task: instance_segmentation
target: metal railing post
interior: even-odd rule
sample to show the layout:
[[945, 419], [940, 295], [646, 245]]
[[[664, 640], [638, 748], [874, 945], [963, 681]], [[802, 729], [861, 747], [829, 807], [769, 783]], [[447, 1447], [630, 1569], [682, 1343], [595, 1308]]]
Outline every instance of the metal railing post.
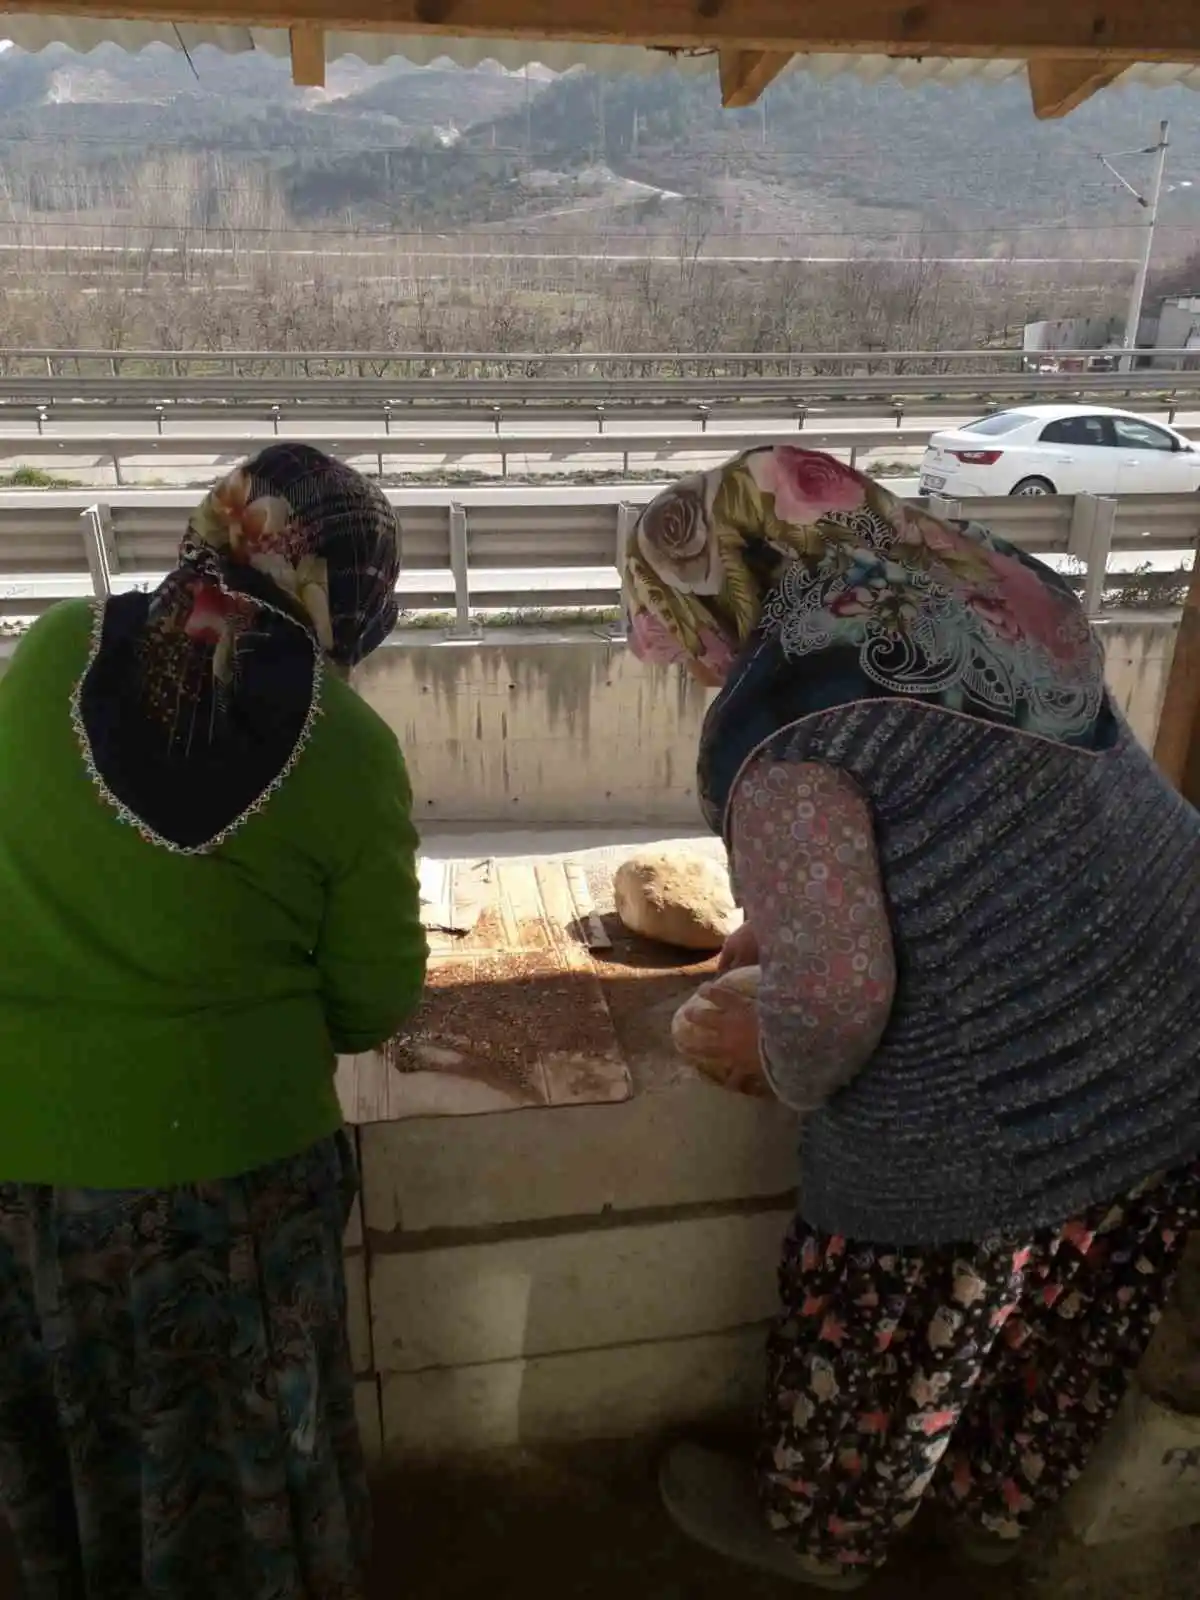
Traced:
[[112, 593], [111, 578], [113, 573], [119, 570], [119, 566], [112, 525], [110, 508], [104, 503], [99, 502], [83, 510], [80, 520], [81, 531], [88, 568], [95, 596], [106, 600]]
[[627, 551], [639, 514], [639, 507], [625, 502], [620, 502], [617, 507], [614, 563], [619, 573], [623, 570]]
[[449, 549], [451, 570], [454, 584], [455, 614], [453, 633], [455, 637], [469, 637], [473, 632], [470, 604], [469, 566], [467, 517], [465, 508], [460, 503], [452, 503], [449, 507]]
[[938, 495], [931, 495], [928, 499], [929, 509], [933, 515], [947, 521], [962, 520], [963, 510], [961, 502]]
[[1096, 616], [1102, 607], [1117, 512], [1116, 498], [1081, 493], [1073, 497], [1071, 521], [1067, 544], [1067, 553], [1081, 561], [1086, 569], [1082, 603], [1088, 616]]
[[617, 508], [615, 542], [615, 562], [620, 588], [620, 615], [615, 628], [616, 635], [622, 638], [627, 637], [629, 629], [629, 603], [623, 580], [626, 555], [640, 512], [637, 506], [622, 501]]

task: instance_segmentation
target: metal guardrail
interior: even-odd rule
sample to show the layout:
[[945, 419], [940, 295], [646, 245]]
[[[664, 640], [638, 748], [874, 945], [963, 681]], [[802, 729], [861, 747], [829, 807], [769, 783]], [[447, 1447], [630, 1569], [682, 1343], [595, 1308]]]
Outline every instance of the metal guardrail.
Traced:
[[[453, 612], [456, 631], [469, 632], [476, 611], [619, 605], [618, 568], [639, 509], [656, 491], [655, 485], [587, 489], [400, 489], [387, 491], [403, 527], [405, 565], [398, 588], [406, 608]], [[152, 585], [170, 567], [194, 495], [188, 491], [130, 491], [91, 503], [81, 493], [0, 494], [0, 617], [37, 615], [61, 598], [113, 592]], [[1200, 532], [1200, 497], [1192, 495], [1138, 495], [1113, 498], [1080, 495], [1072, 497], [978, 499], [957, 503], [931, 502], [945, 514], [969, 514], [1023, 549], [1076, 557], [1086, 573], [1085, 599], [1091, 612], [1098, 610], [1111, 551], [1194, 549]]]
[[[536, 434], [532, 433], [424, 434], [397, 432], [289, 432], [289, 437], [350, 461], [373, 459], [379, 476], [384, 478], [390, 458], [430, 457], [452, 460], [474, 457], [501, 459], [501, 477], [507, 477], [511, 457], [612, 457], [627, 474], [633, 457], [705, 456], [728, 457], [756, 445], [792, 444], [800, 439], [806, 447], [843, 455], [856, 466], [860, 455], [898, 449], [923, 449], [932, 431], [924, 426], [827, 430], [749, 428], [743, 432], [698, 430], [693, 432], [655, 433]], [[123, 487], [122, 462], [130, 460], [247, 459], [280, 438], [278, 431], [258, 434], [156, 432], [148, 435], [60, 434], [44, 429], [36, 435], [6, 434], [0, 428], [0, 458], [24, 464], [81, 459], [111, 463], [117, 487]], [[1187, 437], [1200, 439], [1200, 423], [1178, 428]]]
[[[829, 400], [810, 404], [802, 399], [784, 404], [768, 396], [710, 402], [702, 400], [508, 402], [497, 400], [471, 405], [450, 401], [300, 400], [283, 404], [238, 399], [194, 401], [58, 401], [48, 404], [3, 399], [0, 378], [0, 429], [17, 422], [33, 423], [41, 430], [63, 424], [111, 425], [116, 422], [141, 422], [163, 434], [173, 427], [208, 426], [216, 429], [238, 421], [260, 424], [275, 431], [300, 423], [340, 427], [350, 422], [375, 423], [388, 432], [394, 426], [464, 424], [498, 433], [517, 422], [548, 428], [562, 421], [578, 422], [590, 416], [596, 431], [639, 422], [660, 426], [690, 421], [701, 432], [720, 422], [749, 425], [759, 417], [776, 422], [786, 416], [803, 428], [815, 413], [820, 424], [834, 419], [873, 420], [888, 416], [890, 428], [904, 427], [907, 407], [903, 401]], [[994, 400], [971, 405], [961, 400], [919, 401], [919, 415], [924, 419], [965, 420], [1000, 408]], [[1172, 412], [1188, 398], [1157, 394], [1143, 397], [1139, 410]]]
[[[890, 350], [630, 351], [483, 351], [366, 349], [354, 350], [210, 350], [193, 348], [185, 350], [13, 347], [0, 349], [0, 364], [35, 360], [52, 375], [55, 364], [115, 364], [128, 362], [161, 364], [176, 372], [189, 365], [237, 366], [248, 363], [268, 363], [300, 369], [319, 364], [357, 363], [363, 366], [432, 366], [436, 365], [556, 368], [614, 367], [637, 364], [678, 372], [741, 366], [765, 372], [768, 367], [783, 367], [788, 373], [817, 365], [880, 366], [889, 363], [974, 363], [979, 369], [990, 363], [994, 371], [1010, 365], [1023, 369], [1031, 359], [1084, 360], [1115, 354], [1108, 350], [1067, 348], [1050, 350], [1029, 350], [1014, 347], [961, 350]], [[1197, 352], [1189, 347], [1165, 347], [1136, 351], [1137, 359], [1151, 357], [1181, 366]]]
[[875, 399], [888, 404], [901, 400], [968, 398], [1109, 396], [1175, 398], [1200, 395], [1200, 370], [1143, 373], [881, 374], [835, 376], [599, 377], [431, 377], [409, 378], [365, 376], [308, 377], [216, 376], [47, 376], [0, 375], [0, 400], [53, 404], [71, 401], [156, 403], [228, 399], [234, 388], [241, 401], [342, 403], [436, 401], [475, 405], [549, 402], [594, 405], [602, 402], [773, 399], [785, 405], [822, 401]]
[[[108, 425], [138, 421], [164, 436], [176, 427], [208, 427], [216, 431], [235, 422], [259, 425], [275, 433], [301, 425], [327, 426], [334, 430], [350, 423], [374, 423], [388, 433], [395, 427], [463, 424], [498, 434], [520, 423], [548, 429], [563, 421], [578, 422], [589, 415], [597, 433], [641, 422], [658, 426], [691, 422], [700, 433], [722, 424], [750, 427], [759, 419], [776, 424], [786, 415], [799, 429], [842, 421], [878, 421], [887, 416], [889, 430], [904, 430], [912, 413], [925, 420], [951, 424], [1002, 409], [996, 398], [931, 399], [875, 401], [868, 399], [799, 399], [785, 403], [767, 396], [718, 400], [515, 401], [493, 400], [472, 404], [418, 400], [302, 399], [285, 403], [243, 400], [235, 396], [222, 400], [125, 401], [60, 400], [49, 403], [5, 400], [0, 377], [0, 432], [11, 423], [32, 423], [41, 433], [63, 424]], [[1143, 414], [1165, 413], [1168, 422], [1192, 400], [1200, 410], [1200, 395], [1154, 393], [1141, 396], [1136, 407]]]
[[[437, 457], [450, 460], [468, 457], [501, 458], [501, 476], [507, 476], [511, 456], [571, 457], [589, 455], [615, 458], [628, 473], [632, 458], [680, 455], [731, 456], [752, 446], [797, 442], [798, 431], [756, 427], [739, 433], [714, 431], [663, 433], [528, 434], [522, 433], [437, 434], [433, 435], [384, 431], [360, 433], [289, 432], [289, 437], [349, 461], [373, 458], [381, 478], [388, 458]], [[122, 486], [122, 462], [130, 459], [249, 458], [278, 439], [280, 434], [168, 433], [128, 436], [105, 434], [60, 434], [44, 430], [35, 435], [0, 434], [0, 458], [23, 463], [85, 459], [111, 463], [117, 485]], [[924, 447], [930, 429], [884, 429], [823, 432], [810, 429], [802, 433], [805, 447], [847, 453], [853, 465], [862, 451]]]
[[[359, 433], [305, 433], [301, 441], [343, 459], [375, 458], [382, 478], [387, 457], [435, 456], [449, 458], [483, 455], [502, 459], [502, 475], [507, 475], [509, 455], [564, 455], [597, 454], [619, 458], [626, 472], [634, 455], [654, 456], [697, 452], [732, 455], [752, 444], [794, 443], [796, 430], [755, 430], [744, 435], [711, 433], [639, 434], [534, 434], [424, 435], [381, 432]], [[122, 460], [133, 457], [207, 457], [247, 459], [277, 440], [275, 433], [256, 436], [214, 433], [166, 434], [121, 437], [108, 434], [59, 435], [43, 432], [37, 435], [0, 435], [0, 457], [33, 461], [81, 457], [111, 461], [120, 486]], [[891, 446], [910, 436], [887, 431], [883, 437]], [[911, 434], [913, 443], [924, 442], [928, 430]], [[823, 436], [813, 436], [814, 447], [831, 442]]]

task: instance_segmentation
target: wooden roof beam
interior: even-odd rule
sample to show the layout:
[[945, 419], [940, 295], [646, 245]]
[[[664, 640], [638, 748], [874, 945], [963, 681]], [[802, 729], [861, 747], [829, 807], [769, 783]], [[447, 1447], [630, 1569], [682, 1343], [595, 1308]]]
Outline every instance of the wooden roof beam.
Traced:
[[289, 30], [290, 53], [293, 83], [298, 86], [324, 88], [326, 80], [325, 37], [323, 28], [310, 24], [293, 24]]
[[1040, 119], [1052, 119], [1064, 117], [1098, 90], [1112, 83], [1125, 69], [1127, 63], [1099, 57], [1033, 59], [1028, 62], [1028, 76], [1035, 115]]
[[752, 51], [733, 49], [722, 49], [719, 53], [719, 66], [722, 103], [727, 109], [740, 108], [752, 105], [764, 91], [787, 67], [793, 59], [789, 52]]
[[3, 0], [8, 12], [283, 28], [306, 23], [327, 29], [469, 35], [546, 40], [569, 40], [786, 53], [867, 53], [1021, 59], [1097, 57], [1126, 62], [1200, 62], [1200, 6], [1193, 0], [955, 0], [842, 0], [833, 8], [824, 0], [722, 0], [702, 6], [691, 0], [511, 0], [455, 0], [443, 10], [422, 0]]
[[1197, 548], [1190, 585], [1176, 639], [1169, 677], [1159, 721], [1154, 756], [1165, 776], [1196, 807], [1200, 810], [1200, 552]]

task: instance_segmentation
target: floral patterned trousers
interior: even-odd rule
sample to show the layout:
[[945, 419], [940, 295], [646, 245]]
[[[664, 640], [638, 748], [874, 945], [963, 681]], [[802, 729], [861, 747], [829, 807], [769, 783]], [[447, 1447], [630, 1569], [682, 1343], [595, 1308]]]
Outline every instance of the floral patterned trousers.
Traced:
[[1200, 1216], [1199, 1161], [1023, 1243], [999, 1240], [928, 1250], [875, 1247], [815, 1231], [798, 1219], [787, 1239], [780, 1275], [783, 1311], [772, 1330], [759, 1471], [761, 1495], [771, 1526], [816, 1560], [869, 1567], [884, 1561], [891, 1538], [912, 1520], [925, 1497], [935, 1497], [970, 1530], [1013, 1540], [1075, 1480], [1115, 1410], [1150, 1340], [1180, 1262], [1188, 1229]]
[[15, 1539], [28, 1600], [360, 1600], [369, 1534], [369, 1500], [354, 1413], [341, 1240], [356, 1181], [350, 1147], [341, 1135], [240, 1177], [155, 1191], [98, 1191], [0, 1183], [0, 1511]]

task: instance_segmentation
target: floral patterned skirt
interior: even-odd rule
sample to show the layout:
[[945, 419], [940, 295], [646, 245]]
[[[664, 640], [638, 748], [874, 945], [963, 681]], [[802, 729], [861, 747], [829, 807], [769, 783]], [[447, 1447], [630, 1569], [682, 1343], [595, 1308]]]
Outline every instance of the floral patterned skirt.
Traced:
[[369, 1531], [366, 1482], [354, 1415], [341, 1240], [356, 1178], [349, 1143], [341, 1135], [239, 1178], [157, 1191], [85, 1191], [0, 1183], [0, 1508], [15, 1537], [29, 1600], [359, 1600]]
[[884, 1561], [890, 1539], [912, 1520], [926, 1495], [936, 1496], [969, 1530], [1016, 1540], [1036, 1513], [1057, 1501], [1078, 1475], [1116, 1408], [1150, 1340], [1182, 1257], [1187, 1231], [1200, 1217], [1199, 1161], [1026, 1242], [999, 1241], [924, 1251], [873, 1246], [818, 1232], [798, 1220], [786, 1244], [780, 1275], [783, 1311], [772, 1331], [759, 1472], [761, 1492], [770, 1524], [805, 1553], [824, 1561], [871, 1567]]

